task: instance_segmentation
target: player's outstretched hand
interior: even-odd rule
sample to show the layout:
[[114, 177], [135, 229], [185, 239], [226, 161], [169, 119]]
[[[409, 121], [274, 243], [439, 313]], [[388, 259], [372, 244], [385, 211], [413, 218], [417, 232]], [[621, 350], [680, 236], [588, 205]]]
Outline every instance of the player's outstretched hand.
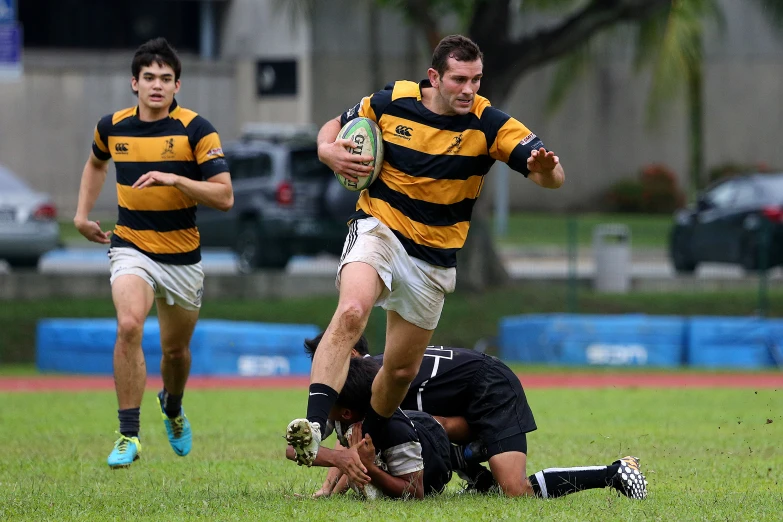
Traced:
[[352, 181], [357, 181], [359, 176], [367, 176], [373, 171], [373, 167], [364, 163], [372, 162], [374, 158], [371, 156], [357, 156], [351, 152], [355, 145], [350, 139], [337, 139], [334, 143], [329, 143], [321, 144], [318, 151], [320, 160], [328, 166], [334, 171], [344, 176]]
[[559, 164], [559, 158], [551, 151], [547, 151], [542, 147], [537, 150], [533, 150], [530, 156], [527, 160], [527, 167], [530, 172], [537, 172], [544, 173], [549, 172]]
[[110, 242], [111, 231], [102, 231], [99, 221], [81, 220], [74, 219], [74, 224], [80, 234], [90, 241], [103, 244], [109, 244]]

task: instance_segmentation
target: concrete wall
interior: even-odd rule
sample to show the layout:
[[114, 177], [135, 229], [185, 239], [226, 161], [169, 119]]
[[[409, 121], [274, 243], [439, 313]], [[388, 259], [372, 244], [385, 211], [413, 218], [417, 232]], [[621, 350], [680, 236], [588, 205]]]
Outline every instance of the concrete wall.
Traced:
[[[302, 123], [311, 123], [313, 98], [311, 93], [312, 73], [312, 30], [306, 20], [300, 19], [290, 3], [284, 8], [271, 0], [232, 0], [224, 17], [221, 47], [222, 58], [237, 62], [237, 97], [236, 102], [237, 114], [239, 122], [260, 121]], [[266, 96], [260, 99], [256, 93], [256, 62], [261, 59], [297, 59], [297, 96]]]
[[[243, 122], [256, 120], [323, 123], [390, 81], [403, 78], [416, 80], [425, 77], [430, 51], [420, 35], [408, 27], [396, 12], [346, 0], [317, 3], [312, 25], [292, 11], [291, 5], [269, 0], [231, 0], [223, 18], [220, 62], [206, 64], [186, 57], [180, 101], [213, 121], [225, 140], [236, 136]], [[559, 191], [546, 191], [513, 174], [510, 197], [514, 208], [554, 210], [592, 208], [607, 186], [616, 180], [636, 175], [641, 165], [662, 161], [684, 177], [687, 163], [687, 128], [683, 98], [670, 101], [655, 128], [648, 126], [645, 113], [650, 79], [647, 73], [637, 74], [631, 66], [627, 46], [619, 45], [597, 57], [599, 64], [578, 80], [559, 112], [549, 115], [544, 109], [554, 67], [547, 66], [524, 77], [500, 107], [523, 121], [559, 154], [567, 173], [567, 184]], [[24, 176], [35, 186], [53, 193], [64, 215], [74, 212], [80, 171], [89, 150], [92, 128], [101, 115], [135, 103], [128, 87], [130, 52], [106, 55], [29, 52], [25, 56], [25, 76], [20, 83], [0, 84], [0, 161]], [[783, 147], [779, 146], [783, 123], [783, 37], [776, 36], [762, 11], [750, 3], [721, 0], [726, 17], [725, 30], [709, 29], [707, 38], [705, 147], [707, 167], [727, 162], [763, 162], [783, 168]], [[257, 98], [255, 72], [257, 59], [284, 58], [299, 60], [298, 96]], [[552, 18], [516, 20], [519, 32], [530, 32], [553, 21]], [[101, 208], [112, 211], [116, 200], [110, 183], [100, 200]], [[492, 175], [485, 191], [493, 189]]]

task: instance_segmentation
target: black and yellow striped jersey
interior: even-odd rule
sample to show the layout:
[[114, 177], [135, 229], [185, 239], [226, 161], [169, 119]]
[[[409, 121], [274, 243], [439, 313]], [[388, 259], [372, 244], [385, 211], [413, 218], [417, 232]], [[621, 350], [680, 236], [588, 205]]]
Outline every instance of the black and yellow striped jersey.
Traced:
[[361, 194], [353, 219], [375, 216], [392, 230], [410, 255], [437, 266], [456, 267], [456, 253], [464, 244], [468, 233], [473, 207], [482, 189], [484, 177], [496, 160], [503, 161], [515, 170], [528, 175], [527, 160], [532, 150], [543, 146], [541, 140], [520, 122], [492, 106], [486, 98], [476, 95], [471, 112], [465, 115], [438, 115], [428, 110], [422, 102], [421, 88], [431, 86], [428, 80], [420, 82], [398, 81], [368, 97], [341, 115], [341, 126], [358, 117], [368, 117], [381, 127], [384, 146], [384, 163], [378, 179]]
[[138, 107], [128, 108], [103, 117], [98, 123], [94, 133], [93, 152], [100, 160], [113, 159], [115, 163], [119, 213], [116, 227], [112, 236], [111, 247], [133, 247], [158, 262], [181, 265], [198, 263], [201, 259], [199, 234], [196, 224], [197, 202], [176, 188], [167, 186], [152, 186], [139, 190], [130, 187], [144, 174], [151, 171], [169, 172], [195, 180], [203, 180], [228, 170], [218, 134], [208, 121], [193, 111], [178, 106], [174, 101], [167, 118], [152, 122], [141, 121], [137, 114]]

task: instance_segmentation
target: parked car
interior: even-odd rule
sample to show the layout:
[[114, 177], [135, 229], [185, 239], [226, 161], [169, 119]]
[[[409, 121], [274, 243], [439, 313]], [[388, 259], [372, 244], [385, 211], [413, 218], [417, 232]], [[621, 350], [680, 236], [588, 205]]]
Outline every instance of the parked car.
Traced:
[[56, 219], [57, 215], [56, 209], [49, 195], [34, 190], [7, 168], [0, 166], [0, 259], [4, 259], [13, 267], [37, 267], [39, 258], [45, 253], [59, 246], [59, 225]]
[[670, 257], [676, 271], [680, 273], [692, 273], [701, 262], [713, 262], [737, 264], [752, 272], [764, 266], [768, 268], [783, 264], [783, 173], [777, 174], [747, 174], [723, 180], [707, 188], [699, 195], [695, 206], [677, 212], [670, 237]]
[[318, 160], [315, 132], [298, 130], [287, 127], [254, 125], [245, 129], [241, 140], [225, 143], [223, 148], [231, 172], [235, 201], [232, 209], [225, 213], [201, 206], [198, 211], [198, 223], [203, 247], [229, 247], [238, 254], [240, 272], [247, 273], [259, 268], [284, 268], [293, 255], [314, 255], [322, 252], [340, 255], [347, 232], [346, 222], [355, 208], [358, 194], [342, 188], [330, 169]]

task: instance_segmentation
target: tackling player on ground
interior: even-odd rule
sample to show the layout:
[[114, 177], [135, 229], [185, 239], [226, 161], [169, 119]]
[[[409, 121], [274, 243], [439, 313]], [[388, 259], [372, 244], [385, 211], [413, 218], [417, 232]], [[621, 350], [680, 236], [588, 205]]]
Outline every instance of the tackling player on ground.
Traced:
[[[430, 414], [444, 427], [450, 441], [459, 444], [452, 447], [451, 460], [453, 470], [468, 482], [470, 490], [486, 491], [498, 485], [507, 496], [529, 496], [556, 497], [586, 489], [612, 487], [630, 498], [643, 500], [647, 493], [645, 478], [635, 457], [624, 457], [607, 466], [588, 466], [546, 469], [528, 477], [526, 472], [527, 446], [526, 433], [537, 428], [520, 380], [508, 366], [496, 358], [469, 349], [431, 346], [426, 349], [421, 366], [401, 404], [402, 411], [417, 410]], [[352, 357], [374, 359], [380, 364], [384, 355], [368, 356], [369, 348], [365, 337], [361, 336], [352, 349]], [[305, 349], [311, 357], [318, 351], [322, 336], [305, 341]], [[324, 483], [320, 494], [329, 493], [334, 482], [334, 473]], [[492, 473], [487, 473], [479, 461], [488, 461]], [[341, 397], [350, 394], [341, 392]]]

